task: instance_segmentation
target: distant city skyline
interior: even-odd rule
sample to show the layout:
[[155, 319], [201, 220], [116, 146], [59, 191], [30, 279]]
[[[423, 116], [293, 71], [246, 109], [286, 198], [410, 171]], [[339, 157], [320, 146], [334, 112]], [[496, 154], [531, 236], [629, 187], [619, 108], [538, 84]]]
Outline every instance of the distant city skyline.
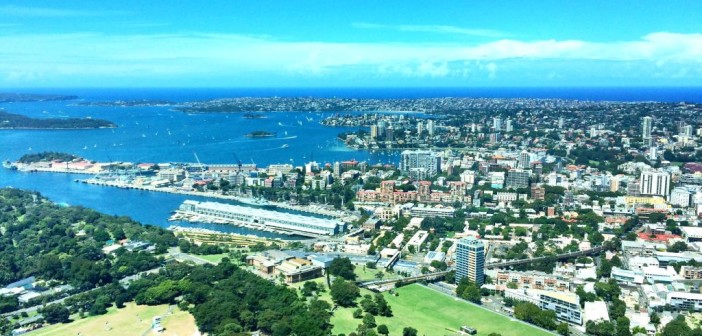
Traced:
[[431, 3], [415, 1], [311, 1], [289, 2], [261, 1], [210, 1], [203, 3], [161, 1], [139, 2], [131, 0], [109, 3], [85, 1], [4, 1], [0, 8], [0, 88], [52, 87], [433, 87], [608, 86], [702, 86], [702, 1], [639, 1], [635, 3], [596, 1], [566, 4], [555, 1], [493, 3], [488, 1]]

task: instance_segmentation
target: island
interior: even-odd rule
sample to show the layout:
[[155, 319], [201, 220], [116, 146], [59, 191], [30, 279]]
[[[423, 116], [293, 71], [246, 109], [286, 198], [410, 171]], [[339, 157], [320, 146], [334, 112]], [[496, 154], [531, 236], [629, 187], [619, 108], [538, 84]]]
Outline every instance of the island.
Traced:
[[246, 137], [251, 138], [261, 138], [272, 137], [276, 136], [276, 133], [274, 132], [262, 131], [258, 130], [260, 131], [254, 131], [247, 134], [246, 133]]
[[0, 103], [32, 102], [51, 101], [58, 101], [73, 100], [78, 98], [77, 96], [69, 95], [56, 95], [34, 94], [12, 93], [0, 93]]
[[112, 122], [105, 120], [89, 118], [45, 119], [33, 118], [0, 110], [0, 129], [87, 129], [110, 128], [115, 128], [118, 126]]

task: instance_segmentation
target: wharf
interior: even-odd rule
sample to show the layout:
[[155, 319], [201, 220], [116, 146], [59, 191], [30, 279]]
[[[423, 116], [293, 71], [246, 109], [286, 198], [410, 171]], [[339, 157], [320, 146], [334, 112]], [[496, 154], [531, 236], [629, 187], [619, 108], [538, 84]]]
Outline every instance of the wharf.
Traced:
[[217, 217], [208, 216], [180, 210], [176, 210], [175, 214], [170, 217], [168, 221], [177, 221], [200, 222], [232, 225], [251, 229], [260, 231], [277, 233], [287, 235], [295, 235], [319, 239], [328, 238], [328, 236], [313, 234], [308, 232], [295, 230], [286, 230], [278, 228], [274, 229], [268, 226], [261, 224], [257, 225], [252, 223], [230, 219], [225, 219]]

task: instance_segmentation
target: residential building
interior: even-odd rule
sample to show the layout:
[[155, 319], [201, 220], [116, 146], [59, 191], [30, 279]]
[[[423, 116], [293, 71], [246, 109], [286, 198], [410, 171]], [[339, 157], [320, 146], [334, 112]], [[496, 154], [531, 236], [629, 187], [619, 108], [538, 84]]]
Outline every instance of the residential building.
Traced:
[[641, 173], [639, 188], [640, 195], [666, 196], [669, 194], [670, 184], [670, 175], [666, 172], [649, 170]]
[[422, 179], [435, 176], [441, 171], [441, 158], [433, 152], [428, 150], [406, 150], [401, 153], [400, 170], [404, 173], [409, 174], [411, 179]]
[[530, 171], [526, 170], [518, 169], [512, 169], [507, 173], [506, 184], [507, 188], [529, 188], [529, 181]]
[[456, 255], [456, 280], [457, 282], [466, 277], [467, 277], [478, 285], [482, 285], [484, 281], [485, 246], [481, 240], [471, 236], [459, 240], [457, 244]]

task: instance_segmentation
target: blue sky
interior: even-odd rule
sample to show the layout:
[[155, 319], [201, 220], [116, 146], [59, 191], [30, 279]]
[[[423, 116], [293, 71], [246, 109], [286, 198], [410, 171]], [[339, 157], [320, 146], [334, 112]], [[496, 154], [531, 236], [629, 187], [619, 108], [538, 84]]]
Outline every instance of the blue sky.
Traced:
[[357, 1], [217, 1], [71, 1], [5, 1], [0, 4], [0, 87], [263, 87], [370, 86], [385, 87], [460, 86], [473, 87], [548, 86], [702, 86], [702, 1]]

